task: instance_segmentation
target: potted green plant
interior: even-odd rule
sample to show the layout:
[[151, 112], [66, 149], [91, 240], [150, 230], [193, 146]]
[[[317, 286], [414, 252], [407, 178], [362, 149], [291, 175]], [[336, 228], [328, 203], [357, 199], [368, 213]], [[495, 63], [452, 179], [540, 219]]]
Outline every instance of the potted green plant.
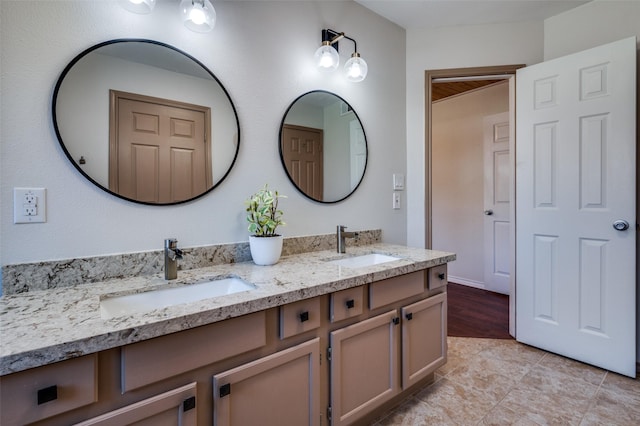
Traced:
[[272, 265], [278, 262], [281, 255], [283, 239], [282, 235], [276, 233], [277, 227], [286, 223], [282, 220], [283, 212], [278, 209], [278, 200], [287, 196], [279, 194], [278, 191], [273, 191], [268, 188], [268, 184], [265, 184], [263, 188], [249, 198], [245, 202], [247, 214], [246, 219], [248, 223], [248, 229], [251, 234], [249, 238], [250, 248], [254, 263], [261, 265]]

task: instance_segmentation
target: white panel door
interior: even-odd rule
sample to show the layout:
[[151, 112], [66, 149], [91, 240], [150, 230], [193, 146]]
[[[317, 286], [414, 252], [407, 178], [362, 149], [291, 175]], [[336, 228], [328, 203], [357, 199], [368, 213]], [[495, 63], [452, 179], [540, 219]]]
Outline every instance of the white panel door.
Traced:
[[[516, 280], [517, 340], [538, 347], [632, 377], [636, 375], [636, 185], [636, 41], [634, 37], [522, 69], [517, 72], [516, 201]], [[614, 230], [615, 221], [628, 221], [629, 229]]]
[[484, 283], [487, 290], [506, 294], [510, 294], [510, 268], [511, 256], [510, 222], [511, 174], [509, 112], [484, 117], [484, 254]]

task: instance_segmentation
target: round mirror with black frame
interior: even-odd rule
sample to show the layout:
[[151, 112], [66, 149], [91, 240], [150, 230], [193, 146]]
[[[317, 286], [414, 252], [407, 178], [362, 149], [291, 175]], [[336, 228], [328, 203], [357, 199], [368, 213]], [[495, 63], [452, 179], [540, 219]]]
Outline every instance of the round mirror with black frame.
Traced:
[[236, 161], [240, 140], [240, 128], [237, 113], [229, 94], [213, 73], [194, 57], [174, 47], [157, 41], [142, 39], [115, 39], [92, 46], [75, 57], [64, 69], [55, 86], [52, 103], [52, 113], [55, 132], [66, 155], [79, 172], [95, 185], [116, 196], [133, 202], [150, 205], [170, 205], [191, 201], [211, 191], [225, 179]]
[[334, 203], [342, 201], [354, 193], [362, 181], [366, 169], [368, 152], [366, 137], [361, 121], [353, 108], [340, 96], [324, 90], [315, 90], [304, 94], [295, 99], [285, 113], [281, 124], [279, 149], [282, 163], [290, 180], [306, 197], [321, 203]]

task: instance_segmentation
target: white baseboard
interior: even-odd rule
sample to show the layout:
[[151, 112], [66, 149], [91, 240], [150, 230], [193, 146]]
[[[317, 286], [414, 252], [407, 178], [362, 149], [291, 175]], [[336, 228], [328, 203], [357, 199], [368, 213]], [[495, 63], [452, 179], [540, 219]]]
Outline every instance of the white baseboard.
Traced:
[[486, 288], [483, 282], [476, 281], [450, 275], [448, 275], [448, 281], [454, 283], [485, 290]]

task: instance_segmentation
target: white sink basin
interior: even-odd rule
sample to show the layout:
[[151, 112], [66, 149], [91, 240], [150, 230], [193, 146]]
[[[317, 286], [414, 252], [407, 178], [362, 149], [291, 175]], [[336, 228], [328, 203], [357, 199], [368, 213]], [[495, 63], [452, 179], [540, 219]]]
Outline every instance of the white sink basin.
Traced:
[[328, 263], [350, 268], [359, 268], [366, 267], [398, 260], [401, 258], [382, 254], [374, 253], [369, 254], [356, 256], [335, 260], [329, 261]]
[[148, 291], [146, 292], [105, 298], [100, 301], [101, 318], [105, 319], [145, 312], [180, 304], [192, 302], [255, 289], [255, 285], [246, 282], [236, 277], [220, 278], [212, 277], [189, 285]]

